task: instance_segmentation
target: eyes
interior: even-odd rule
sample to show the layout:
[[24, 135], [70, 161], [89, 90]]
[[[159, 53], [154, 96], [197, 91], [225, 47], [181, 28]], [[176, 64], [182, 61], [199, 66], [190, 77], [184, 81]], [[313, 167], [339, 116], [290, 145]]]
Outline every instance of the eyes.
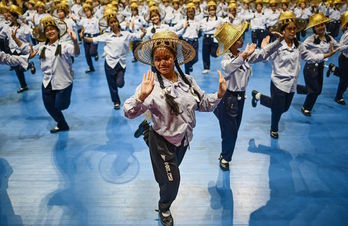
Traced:
[[165, 55], [163, 56], [156, 56], [154, 57], [154, 61], [159, 63], [160, 62], [163, 60], [169, 62], [167, 61], [172, 61], [173, 59], [173, 57], [169, 55]]

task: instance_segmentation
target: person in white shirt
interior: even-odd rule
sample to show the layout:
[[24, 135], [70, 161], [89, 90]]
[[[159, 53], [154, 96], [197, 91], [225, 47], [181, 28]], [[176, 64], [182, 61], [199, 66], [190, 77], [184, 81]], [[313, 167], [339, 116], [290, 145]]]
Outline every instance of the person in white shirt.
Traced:
[[[83, 9], [86, 16], [86, 18], [82, 18], [77, 24], [81, 26], [81, 30], [80, 35], [82, 37], [90, 37], [90, 38], [98, 36], [100, 32], [99, 31], [99, 20], [95, 17], [94, 17], [92, 13], [93, 9], [91, 5], [87, 3], [83, 3]], [[89, 69], [84, 72], [87, 73], [94, 72], [95, 70], [94, 65], [93, 67], [92, 57], [95, 57], [96, 62], [97, 61], [99, 57], [98, 56], [98, 44], [91, 43], [84, 41], [85, 56]]]
[[[77, 28], [76, 24], [71, 18], [67, 18], [67, 15], [69, 15], [69, 9], [68, 5], [64, 3], [59, 3], [61, 4], [57, 4], [56, 8], [57, 8], [58, 19], [57, 22], [59, 23], [63, 23], [63, 25], [66, 26], [67, 30], [75, 31]], [[60, 39], [63, 43], [63, 41], [70, 42], [72, 45], [72, 41], [70, 35], [67, 31]], [[64, 24], [65, 22], [65, 25]]]
[[33, 17], [36, 12], [34, 8], [34, 7], [36, 3], [34, 0], [29, 0], [27, 3], [27, 9], [23, 15], [22, 16], [28, 25], [32, 28], [34, 27], [33, 22]]
[[[33, 16], [31, 22], [32, 20], [33, 29], [37, 28], [39, 26], [40, 22], [40, 20], [44, 17], [48, 15], [45, 11], [45, 4], [43, 2], [39, 1], [37, 1], [35, 5], [35, 8], [36, 12], [34, 12]], [[38, 44], [38, 40], [37, 40], [34, 38], [32, 38], [32, 42], [34, 46], [35, 45]]]
[[210, 69], [210, 56], [217, 57], [216, 53], [217, 47], [217, 42], [214, 38], [214, 34], [219, 25], [223, 24], [223, 19], [219, 17], [216, 16], [216, 4], [214, 1], [210, 1], [209, 0], [208, 5], [209, 16], [204, 18], [202, 22], [201, 23], [201, 28], [204, 33], [203, 42], [202, 59], [203, 57], [203, 67], [202, 74], [206, 74], [209, 73]]
[[156, 67], [156, 73], [149, 71], [135, 91], [134, 95], [127, 99], [123, 107], [124, 113], [126, 117], [132, 119], [137, 117], [148, 110], [151, 112], [152, 121], [152, 125], [149, 129], [146, 141], [149, 147], [150, 156], [155, 178], [159, 186], [159, 193], [160, 197], [158, 202], [159, 216], [161, 223], [166, 226], [173, 226], [174, 224], [170, 209], [178, 193], [180, 182], [180, 172], [179, 167], [183, 159], [189, 144], [193, 137], [193, 129], [196, 123], [195, 111], [208, 112], [213, 110], [219, 102], [226, 90], [226, 82], [219, 71], [219, 87], [217, 92], [213, 94], [207, 94], [199, 88], [194, 78], [186, 75], [181, 71], [180, 64], [184, 64], [194, 58], [195, 52], [191, 45], [182, 40], [173, 32], [169, 31], [162, 31], [155, 34], [152, 39], [139, 45], [136, 51], [136, 56], [140, 62]]
[[252, 31], [252, 35], [251, 33], [252, 39], [252, 43], [255, 43], [259, 49], [261, 47], [261, 43], [264, 38], [265, 38], [267, 34], [266, 29], [266, 21], [267, 23], [266, 17], [262, 11], [263, 7], [263, 3], [262, 5], [261, 1], [257, 1], [256, 6], [256, 12], [254, 12], [253, 19], [251, 19], [250, 23], [250, 27]]
[[44, 31], [46, 39], [46, 42], [40, 43], [34, 47], [35, 54], [38, 54], [41, 62], [41, 69], [44, 75], [42, 86], [42, 96], [44, 105], [47, 111], [57, 123], [57, 126], [50, 130], [51, 133], [55, 133], [69, 130], [69, 126], [64, 117], [62, 111], [69, 107], [70, 103], [74, 74], [72, 68], [72, 57], [78, 56], [80, 52], [79, 46], [77, 42], [77, 38], [75, 33], [69, 30], [73, 43], [65, 42], [60, 42], [59, 37], [59, 29], [54, 18], [51, 16], [46, 16], [41, 21]]
[[[11, 22], [9, 19], [9, 9], [6, 5], [1, 2], [0, 3], [0, 33], [3, 29], [3, 28], [8, 26], [12, 23]], [[4, 53], [8, 53], [10, 52], [8, 40], [6, 36], [5, 35], [1, 35], [3, 36], [0, 36], [0, 50], [6, 52]]]
[[340, 0], [334, 0], [332, 7], [333, 8], [329, 8], [328, 13], [328, 15], [331, 20], [327, 25], [327, 30], [330, 34], [331, 36], [335, 38], [337, 37], [339, 33], [341, 13], [340, 9], [341, 7], [344, 3], [344, 1]]
[[[306, 0], [300, 0], [298, 1], [298, 5], [294, 10], [294, 12], [297, 18], [301, 19], [307, 22], [308, 23], [309, 18], [312, 14], [312, 13], [308, 7], [307, 8]], [[300, 42], [301, 39], [301, 36], [304, 37], [306, 36], [306, 30], [302, 30], [302, 31], [297, 33], [297, 38]]]
[[225, 21], [231, 23], [235, 25], [240, 25], [242, 23], [242, 19], [240, 18], [240, 14], [237, 15], [237, 4], [235, 3], [230, 3], [228, 7], [229, 12], [227, 18], [226, 16]]
[[118, 94], [118, 88], [122, 88], [125, 85], [124, 76], [126, 69], [126, 57], [129, 51], [129, 47], [130, 41], [142, 39], [141, 38], [145, 35], [146, 31], [143, 27], [141, 32], [134, 33], [130, 33], [126, 31], [121, 31], [120, 28], [119, 23], [116, 12], [111, 9], [106, 9], [103, 16], [107, 18], [108, 25], [111, 29], [111, 32], [95, 37], [91, 38], [85, 36], [85, 41], [92, 43], [105, 43], [104, 47], [104, 51], [106, 55], [104, 67], [107, 80], [112, 101], [114, 105], [115, 111], [120, 109], [121, 102], [120, 98]]
[[147, 31], [145, 36], [144, 39], [143, 37], [144, 41], [151, 39], [154, 33], [165, 30], [169, 30], [169, 25], [162, 23], [161, 18], [161, 16], [159, 8], [157, 6], [153, 6], [148, 10], [150, 11], [149, 15], [150, 15], [151, 24], [147, 29]]
[[[136, 33], [142, 30], [142, 28], [146, 27], [147, 26], [147, 22], [145, 21], [144, 17], [139, 15], [138, 3], [132, 3], [130, 6], [130, 7], [132, 14], [131, 16], [126, 19], [126, 28], [130, 31], [134, 33]], [[135, 48], [139, 45], [142, 40], [141, 39], [137, 39], [132, 41], [132, 46], [133, 58], [132, 63], [137, 62], [136, 57], [135, 59], [134, 52]]]
[[254, 18], [254, 14], [252, 10], [249, 7], [251, 0], [243, 0], [242, 7], [238, 15], [239, 15], [239, 16], [242, 20], [243, 23], [244, 21], [249, 23], [252, 18]]
[[[266, 23], [266, 24], [268, 31], [274, 26], [276, 26], [277, 23], [280, 15], [280, 9], [278, 9], [278, 0], [270, 0], [270, 8], [271, 10], [267, 16]], [[271, 35], [271, 41], [273, 41], [274, 37], [275, 36]], [[271, 33], [269, 32], [268, 32], [269, 34]]]

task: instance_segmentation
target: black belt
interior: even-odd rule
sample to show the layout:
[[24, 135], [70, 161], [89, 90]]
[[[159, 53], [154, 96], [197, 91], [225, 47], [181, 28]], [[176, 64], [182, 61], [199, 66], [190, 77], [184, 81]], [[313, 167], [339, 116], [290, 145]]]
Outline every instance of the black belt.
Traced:
[[214, 38], [214, 34], [205, 34], [204, 37], [207, 38]]
[[95, 34], [84, 33], [85, 38], [86, 37], [90, 37], [90, 38], [99, 36], [99, 33]]
[[233, 96], [240, 96], [244, 97], [245, 95], [245, 91], [231, 91], [227, 89], [226, 92]]
[[185, 41], [190, 42], [197, 42], [198, 40], [198, 38], [184, 38]]
[[255, 31], [259, 31], [264, 32], [266, 30], [264, 29], [253, 29], [254, 33]]
[[338, 20], [333, 20], [332, 19], [331, 23], [337, 24], [341, 22]]
[[324, 62], [320, 62], [322, 63], [306, 63], [307, 65], [317, 67], [324, 67]]

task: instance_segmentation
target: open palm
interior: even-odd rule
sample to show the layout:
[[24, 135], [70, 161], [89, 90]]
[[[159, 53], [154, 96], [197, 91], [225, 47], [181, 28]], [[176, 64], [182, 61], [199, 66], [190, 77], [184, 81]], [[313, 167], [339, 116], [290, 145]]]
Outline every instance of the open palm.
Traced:
[[144, 73], [143, 79], [141, 84], [141, 88], [139, 96], [139, 98], [142, 102], [143, 101], [149, 96], [152, 91], [154, 87], [154, 73], [150, 70], [147, 72], [147, 76], [146, 77]]

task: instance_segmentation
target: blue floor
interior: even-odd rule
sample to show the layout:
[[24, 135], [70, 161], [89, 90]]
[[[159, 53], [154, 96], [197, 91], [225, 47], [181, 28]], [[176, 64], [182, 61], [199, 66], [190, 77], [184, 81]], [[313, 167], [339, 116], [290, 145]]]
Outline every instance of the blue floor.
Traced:
[[[74, 60], [75, 78], [70, 108], [64, 113], [71, 128], [69, 132], [53, 135], [48, 132], [55, 124], [44, 108], [41, 97], [42, 74], [40, 70], [34, 75], [25, 73], [30, 91], [17, 95], [18, 82], [14, 71], [9, 71], [9, 67], [0, 64], [0, 225], [159, 225], [157, 214], [158, 187], [154, 179], [147, 147], [142, 139], [134, 139], [133, 134], [143, 117], [131, 120], [125, 118], [122, 111], [115, 111], [109, 95], [105, 76], [103, 58], [95, 63], [96, 73], [85, 74], [86, 65], [83, 49], [81, 56]], [[288, 112], [283, 115], [280, 124], [280, 137], [277, 142], [269, 137], [270, 121], [270, 110], [262, 106], [252, 109], [250, 93], [253, 88], [269, 95], [270, 75], [270, 64], [259, 63], [253, 66], [253, 75], [250, 80], [242, 122], [230, 172], [222, 172], [217, 165], [220, 151], [220, 132], [217, 119], [212, 113], [197, 113], [197, 126], [194, 131], [194, 138], [181, 166], [181, 184], [178, 196], [171, 209], [176, 225], [260, 225], [264, 226], [283, 225], [348, 225], [348, 107], [338, 105], [333, 101], [338, 82], [338, 77], [325, 78], [323, 92], [317, 101], [311, 118], [304, 117], [300, 111], [305, 96], [296, 95]], [[126, 86], [119, 91], [122, 102], [134, 92], [148, 66], [138, 63], [132, 64], [130, 54], [127, 59]], [[219, 75], [215, 72], [202, 76], [201, 51], [198, 63], [194, 65], [194, 77], [206, 92], [216, 92]], [[212, 59], [211, 72], [219, 68], [221, 58]], [[337, 54], [328, 61], [337, 63]], [[304, 84], [302, 70], [299, 83]], [[38, 58], [34, 61], [39, 68]], [[102, 46], [98, 47], [101, 56]]]

